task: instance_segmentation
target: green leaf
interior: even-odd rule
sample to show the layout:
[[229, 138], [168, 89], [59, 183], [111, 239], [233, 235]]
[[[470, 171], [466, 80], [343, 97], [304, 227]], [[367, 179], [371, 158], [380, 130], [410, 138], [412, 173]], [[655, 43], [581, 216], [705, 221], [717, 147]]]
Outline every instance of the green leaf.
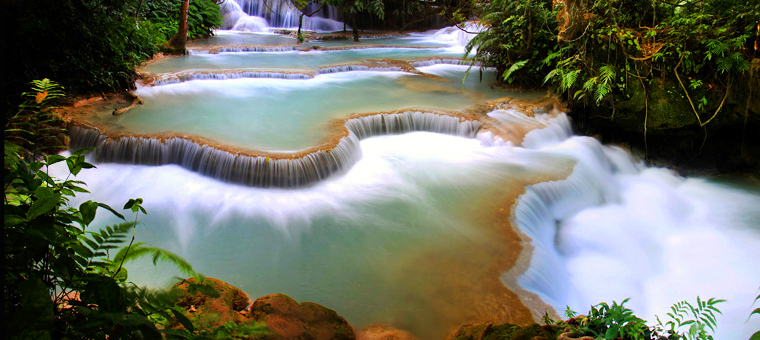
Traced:
[[[10, 334], [21, 334], [33, 332], [42, 334], [53, 329], [54, 313], [55, 308], [48, 289], [42, 280], [35, 276], [29, 279], [20, 281], [18, 289], [21, 294], [21, 303], [9, 314], [10, 318], [5, 320], [3, 332], [6, 336]], [[20, 338], [38, 338], [25, 336]]]
[[129, 199], [127, 203], [124, 205], [123, 209], [129, 209], [133, 212], [138, 212], [136, 211], [140, 210], [140, 206], [143, 202], [143, 198], [138, 198], [136, 199]]
[[116, 211], [108, 205], [103, 203], [97, 203], [99, 207], [103, 208], [109, 211], [119, 218], [123, 220], [125, 220], [124, 216]]
[[27, 220], [31, 220], [57, 207], [61, 202], [61, 195], [54, 192], [52, 188], [44, 187], [40, 187], [35, 191], [34, 195], [37, 199], [31, 206], [26, 215]]
[[617, 338], [620, 329], [619, 327], [616, 323], [614, 326], [613, 324], [610, 328], [609, 327], [605, 333], [605, 339], [613, 339]]
[[4, 223], [6, 227], [11, 227], [15, 226], [24, 222], [26, 220], [22, 217], [17, 215], [11, 215], [7, 214], [4, 219]]
[[752, 336], [748, 339], [751, 340], [760, 340], [760, 331], [758, 331], [751, 335]]
[[183, 312], [178, 309], [180, 308], [175, 306], [175, 307], [170, 309], [174, 316], [180, 324], [182, 324], [185, 328], [186, 329], [191, 332], [194, 332], [194, 327], [191, 321], [185, 316]]
[[66, 157], [60, 155], [54, 154], [55, 155], [50, 155], [46, 156], [46, 165], [49, 166], [59, 162], [67, 160], [66, 159]]
[[528, 60], [523, 60], [515, 63], [511, 65], [509, 69], [506, 70], [503, 74], [503, 79], [508, 81], [510, 84], [512, 81], [512, 79], [510, 79], [511, 74], [516, 71], [524, 67]]
[[82, 216], [83, 222], [85, 225], [89, 225], [94, 219], [96, 215], [96, 211], [99, 203], [88, 200], [80, 205], [79, 210]]
[[756, 314], [760, 315], [760, 308], [757, 308], [751, 312], [750, 315], [752, 315]]

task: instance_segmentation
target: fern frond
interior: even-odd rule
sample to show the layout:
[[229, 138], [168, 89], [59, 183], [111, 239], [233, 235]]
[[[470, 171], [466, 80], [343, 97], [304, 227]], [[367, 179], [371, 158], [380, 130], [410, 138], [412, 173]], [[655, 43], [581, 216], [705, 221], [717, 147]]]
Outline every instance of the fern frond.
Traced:
[[509, 69], [505, 71], [503, 75], [503, 79], [508, 81], [510, 84], [512, 81], [512, 79], [510, 79], [511, 74], [516, 71], [524, 67], [528, 60], [523, 60], [515, 63], [511, 65]]
[[151, 254], [154, 265], [160, 260], [169, 262], [176, 266], [180, 271], [189, 276], [196, 276], [197, 274], [192, 267], [192, 265], [180, 256], [171, 252], [160, 248], [149, 246], [141, 242], [133, 244], [127, 251], [127, 248], [123, 248], [118, 252], [114, 258], [114, 263], [128, 262]]

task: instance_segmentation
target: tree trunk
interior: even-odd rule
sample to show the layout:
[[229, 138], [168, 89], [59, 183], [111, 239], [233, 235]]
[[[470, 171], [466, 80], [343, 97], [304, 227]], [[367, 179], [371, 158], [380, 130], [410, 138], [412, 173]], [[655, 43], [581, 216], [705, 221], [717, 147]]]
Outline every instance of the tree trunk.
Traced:
[[305, 14], [304, 13], [301, 13], [300, 17], [299, 15], [299, 24], [297, 33], [297, 37], [298, 43], [302, 43], [304, 40], [301, 32], [302, 30], [302, 26], [303, 18]]
[[179, 25], [177, 33], [167, 42], [167, 46], [172, 50], [172, 53], [180, 53], [184, 54], [186, 51], [186, 46], [188, 31], [188, 24], [187, 22], [189, 6], [189, 0], [181, 0], [181, 8], [179, 20]]
[[402, 2], [401, 15], [402, 23], [401, 28], [401, 32], [403, 32], [406, 28], [406, 15], [407, 7], [406, 0], [403, 0]]
[[353, 38], [355, 42], [358, 42], [359, 40], [359, 35], [357, 25], [357, 14], [355, 13], [353, 13], [352, 18], [352, 28]]

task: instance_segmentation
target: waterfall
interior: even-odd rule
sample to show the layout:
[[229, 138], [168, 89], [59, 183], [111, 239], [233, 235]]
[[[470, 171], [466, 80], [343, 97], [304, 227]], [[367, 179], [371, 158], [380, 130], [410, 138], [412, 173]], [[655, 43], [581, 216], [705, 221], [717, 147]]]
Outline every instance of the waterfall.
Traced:
[[229, 72], [192, 73], [189, 74], [171, 75], [164, 75], [154, 81], [152, 85], [157, 86], [173, 84], [194, 80], [222, 80], [248, 78], [259, 78], [282, 79], [310, 79], [314, 77], [310, 74], [302, 73], [276, 72], [258, 71], [238, 72], [240, 71], [233, 71]]
[[109, 138], [94, 129], [75, 127], [71, 128], [69, 145], [72, 150], [95, 146], [95, 156], [97, 161], [146, 165], [176, 164], [193, 171], [224, 181], [258, 187], [300, 187], [310, 185], [349, 168], [361, 158], [359, 139], [386, 134], [395, 134], [416, 131], [427, 131], [473, 138], [482, 124], [478, 121], [426, 112], [408, 111], [403, 113], [377, 114], [348, 119], [345, 123], [348, 133], [343, 137], [330, 150], [318, 150], [292, 157], [287, 154], [269, 156], [236, 154], [182, 138], [175, 137], [162, 140], [144, 137], [123, 137]]
[[380, 71], [401, 72], [406, 71], [400, 67], [394, 66], [380, 66], [358, 65], [340, 65], [338, 66], [331, 66], [321, 67], [319, 70], [319, 74], [325, 74], [346, 72], [359, 71]]
[[746, 214], [760, 205], [760, 197], [699, 179], [684, 179], [666, 169], [646, 168], [642, 163], [634, 161], [628, 152], [616, 147], [603, 146], [594, 138], [573, 136], [567, 117], [563, 113], [546, 128], [528, 133], [523, 144], [526, 148], [558, 155], [576, 161], [574, 168], [568, 179], [530, 185], [519, 199], [514, 218], [516, 225], [528, 236], [533, 247], [530, 266], [517, 281], [521, 285], [561, 312], [567, 306], [581, 313], [586, 313], [591, 304], [631, 299], [627, 305], [638, 315], [653, 323], [656, 315], [664, 319], [670, 305], [682, 300], [694, 302], [698, 294], [703, 298], [715, 297], [729, 300], [726, 304], [718, 305], [724, 314], [718, 317], [717, 338], [748, 338], [746, 319], [760, 279], [760, 273], [746, 267], [746, 259], [760, 257], [760, 242], [757, 235], [760, 214]]
[[[222, 29], [248, 30], [247, 18], [251, 17], [263, 19], [267, 23], [269, 27], [284, 28], [297, 28], [299, 23], [299, 18], [302, 12], [295, 7], [290, 1], [284, 0], [227, 0], [223, 6], [224, 23]], [[303, 16], [303, 29], [317, 31], [335, 31], [342, 30], [344, 26], [342, 22], [337, 21], [337, 9], [331, 6], [326, 6], [323, 10], [310, 17]], [[304, 9], [305, 12], [310, 12], [316, 9], [313, 4]], [[254, 29], [258, 29], [257, 25], [253, 25]]]
[[268, 26], [266, 20], [259, 16], [251, 16], [244, 12], [243, 10], [237, 2], [230, 0], [226, 0], [222, 5], [221, 12], [224, 19], [222, 24], [222, 28], [253, 32], [268, 32]]
[[405, 112], [396, 114], [378, 114], [350, 119], [346, 123], [346, 127], [361, 139], [367, 138], [373, 136], [389, 134], [396, 134], [415, 131], [423, 131], [454, 135], [463, 137], [474, 138], [477, 131], [481, 127], [481, 122], [476, 120], [465, 120], [458, 117], [441, 115], [427, 112]]
[[478, 67], [480, 66], [480, 63], [462, 59], [452, 58], [434, 58], [430, 59], [422, 60], [410, 62], [411, 65], [415, 67], [424, 67], [437, 65], [441, 64], [456, 65], [470, 65]]
[[286, 46], [288, 45], [280, 46], [274, 45], [272, 46], [228, 46], [205, 50], [199, 49], [194, 49], [188, 50], [188, 53], [192, 55], [199, 54], [217, 54], [221, 53], [244, 52], [280, 52], [295, 51], [297, 46]]

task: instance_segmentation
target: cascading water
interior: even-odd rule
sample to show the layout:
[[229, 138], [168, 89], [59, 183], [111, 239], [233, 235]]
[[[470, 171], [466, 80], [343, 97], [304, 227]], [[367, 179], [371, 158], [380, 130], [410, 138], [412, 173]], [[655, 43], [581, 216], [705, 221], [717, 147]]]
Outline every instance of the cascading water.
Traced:
[[[647, 168], [620, 148], [604, 146], [592, 138], [573, 136], [565, 114], [525, 115], [510, 107], [479, 116], [433, 113], [438, 110], [457, 111], [506, 94], [470, 78], [461, 83], [467, 65], [450, 51], [461, 50], [464, 41], [449, 38], [461, 31], [453, 29], [400, 38], [410, 45], [436, 43], [440, 48], [315, 51], [251, 51], [215, 49], [219, 54], [199, 54], [170, 58], [148, 66], [157, 81], [136, 91], [146, 104], [115, 118], [110, 109], [85, 121], [105, 130], [72, 128], [71, 147], [97, 146], [98, 170], [85, 170], [76, 177], [88, 183], [89, 194], [78, 195], [73, 206], [90, 199], [118, 207], [133, 197], [143, 197], [148, 213], [137, 230], [137, 239], [175, 252], [189, 260], [200, 273], [227, 281], [254, 297], [279, 292], [334, 308], [357, 329], [380, 322], [410, 331], [422, 339], [442, 339], [454, 326], [475, 321], [526, 322], [544, 310], [527, 311], [525, 305], [508, 300], [505, 286], [515, 282], [559, 311], [567, 305], [583, 314], [595, 302], [632, 299], [627, 305], [651, 323], [674, 302], [699, 296], [727, 299], [718, 318], [718, 339], [743, 339], [760, 326], [756, 318], [745, 323], [760, 279], [757, 269], [760, 257], [760, 184], [751, 181], [738, 186], [718, 181], [678, 177], [667, 169]], [[509, 237], [509, 210], [515, 200], [513, 220], [533, 247], [524, 273], [501, 265], [519, 250], [520, 240]], [[145, 262], [129, 264], [130, 279], [152, 287], [166, 285], [172, 270]], [[223, 32], [218, 38], [225, 41], [270, 39], [272, 45], [281, 45], [278, 36]], [[261, 144], [278, 157], [235, 152], [218, 144], [257, 149]], [[318, 143], [325, 137], [312, 131], [342, 131], [332, 145]], [[50, 169], [51, 175], [63, 178], [69, 173], [60, 162]], [[524, 139], [509, 139], [510, 131], [530, 131]], [[95, 225], [117, 222], [99, 213]], [[132, 130], [155, 137], [127, 137]], [[212, 147], [191, 137], [219, 141]], [[366, 59], [395, 60], [383, 66], [376, 61], [364, 63]], [[409, 65], [396, 69], [398, 60]], [[496, 77], [487, 70], [484, 79]]]
[[[301, 12], [289, 0], [227, 0], [223, 6], [222, 13], [224, 17], [223, 29], [229, 29], [254, 32], [265, 32], [267, 27], [280, 28], [298, 28]], [[335, 31], [342, 30], [345, 25], [337, 20], [337, 10], [331, 6], [327, 6], [323, 10], [309, 17], [304, 15], [302, 29], [316, 31]], [[303, 10], [309, 13], [316, 9], [309, 6]]]
[[74, 150], [95, 147], [95, 156], [98, 161], [133, 164], [154, 165], [176, 164], [188, 169], [224, 181], [260, 187], [298, 187], [312, 184], [349, 168], [360, 158], [361, 152], [358, 146], [358, 139], [379, 135], [403, 133], [417, 131], [427, 131], [473, 138], [480, 126], [480, 122], [424, 112], [411, 111], [397, 114], [378, 114], [350, 119], [344, 124], [349, 133], [327, 151], [317, 150], [299, 156], [278, 159], [268, 156], [251, 156], [229, 152], [181, 138], [170, 138], [162, 141], [154, 138], [131, 137], [109, 138], [100, 134], [97, 130], [77, 127], [71, 129], [69, 147]]
[[760, 274], [756, 269], [760, 254], [760, 189], [745, 190], [702, 179], [685, 179], [666, 169], [645, 167], [620, 148], [604, 146], [593, 138], [573, 136], [566, 116], [559, 116], [549, 128], [529, 132], [523, 145], [527, 148], [569, 157], [577, 163], [573, 172], [566, 180], [533, 184], [520, 199], [515, 214], [516, 222], [522, 231], [531, 238], [534, 249], [530, 267], [518, 282], [525, 288], [537, 294], [558, 311], [568, 306], [583, 313], [593, 304], [604, 301], [631, 299], [627, 305], [652, 323], [658, 315], [666, 323], [670, 305], [683, 300], [694, 303], [697, 296], [727, 299], [726, 303], [718, 305], [724, 314], [719, 318], [716, 339], [747, 339], [760, 325], [758, 320], [747, 321], [749, 307], [756, 296]]

